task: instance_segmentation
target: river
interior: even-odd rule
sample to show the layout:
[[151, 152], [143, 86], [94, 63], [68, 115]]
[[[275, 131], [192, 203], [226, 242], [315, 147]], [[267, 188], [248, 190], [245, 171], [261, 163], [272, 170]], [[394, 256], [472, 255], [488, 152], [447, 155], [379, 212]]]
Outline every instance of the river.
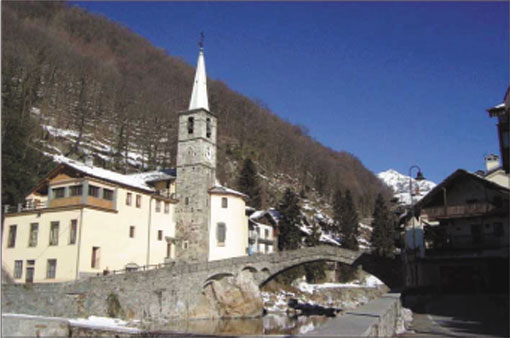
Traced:
[[171, 332], [214, 335], [280, 335], [305, 333], [326, 322], [329, 318], [322, 316], [308, 316], [290, 317], [285, 314], [274, 314], [270, 313], [260, 318], [244, 319], [230, 319], [202, 320], [180, 321], [164, 325], [164, 327], [151, 326], [148, 331], [158, 331], [158, 333]]

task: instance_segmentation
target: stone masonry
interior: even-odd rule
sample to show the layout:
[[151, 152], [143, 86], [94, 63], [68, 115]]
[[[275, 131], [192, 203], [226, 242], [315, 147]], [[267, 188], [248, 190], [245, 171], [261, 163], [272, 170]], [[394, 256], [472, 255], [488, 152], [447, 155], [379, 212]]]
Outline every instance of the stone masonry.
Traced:
[[214, 185], [216, 176], [216, 117], [205, 109], [197, 109], [179, 113], [176, 191], [180, 202], [176, 205], [176, 237], [177, 241], [176, 252], [176, 260], [190, 262], [207, 261], [209, 253], [209, 220], [210, 216], [209, 205], [209, 195], [208, 190]]
[[[204, 309], [205, 295], [204, 288], [212, 282], [231, 277], [235, 278], [243, 272], [249, 271], [255, 284], [260, 286], [280, 272], [294, 266], [308, 262], [323, 260], [353, 264], [363, 252], [358, 252], [327, 246], [320, 246], [257, 256], [240, 257], [231, 259], [191, 264], [177, 263], [154, 270], [96, 277], [77, 281], [55, 284], [12, 285], [3, 284], [2, 307], [4, 313], [18, 313], [59, 317], [85, 317], [90, 315], [109, 316], [112, 300], [118, 301], [119, 306], [114, 316], [129, 319], [138, 319], [145, 321], [165, 322], [173, 318], [211, 318], [214, 314], [201, 312], [196, 309]], [[239, 312], [237, 317], [244, 317]], [[208, 307], [214, 307], [213, 303]]]

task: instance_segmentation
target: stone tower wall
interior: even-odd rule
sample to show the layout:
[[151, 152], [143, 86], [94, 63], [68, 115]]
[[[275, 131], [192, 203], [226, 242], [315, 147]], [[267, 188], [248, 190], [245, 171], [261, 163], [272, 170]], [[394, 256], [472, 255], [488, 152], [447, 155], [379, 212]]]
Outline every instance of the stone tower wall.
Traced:
[[[208, 190], [214, 185], [216, 176], [216, 117], [204, 109], [198, 109], [180, 113], [179, 121], [176, 190], [179, 200], [176, 210], [176, 236], [178, 241], [176, 248], [176, 259], [184, 262], [207, 261], [209, 252], [209, 227], [210, 219], [209, 196]], [[188, 132], [188, 118], [193, 116], [193, 134]], [[207, 120], [209, 118], [210, 136], [207, 136]]]

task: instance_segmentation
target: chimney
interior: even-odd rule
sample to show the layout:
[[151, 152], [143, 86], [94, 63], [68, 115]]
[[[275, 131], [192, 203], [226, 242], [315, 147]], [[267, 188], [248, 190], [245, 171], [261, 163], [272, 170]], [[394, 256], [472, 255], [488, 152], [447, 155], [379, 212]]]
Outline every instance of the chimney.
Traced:
[[85, 164], [90, 167], [93, 167], [94, 165], [94, 160], [93, 155], [89, 154], [87, 154], [85, 160]]
[[486, 171], [489, 172], [499, 167], [500, 167], [499, 158], [499, 156], [494, 154], [490, 154], [485, 157]]

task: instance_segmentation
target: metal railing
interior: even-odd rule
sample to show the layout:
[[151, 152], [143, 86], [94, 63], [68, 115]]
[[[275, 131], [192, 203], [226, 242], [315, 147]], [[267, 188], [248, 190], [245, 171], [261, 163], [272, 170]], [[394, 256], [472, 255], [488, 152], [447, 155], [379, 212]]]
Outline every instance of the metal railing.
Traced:
[[45, 209], [49, 206], [44, 202], [40, 202], [36, 203], [28, 201], [24, 202], [26, 203], [19, 203], [15, 206], [7, 205], [9, 204], [3, 205], [3, 212], [4, 214], [11, 213], [15, 213], [25, 211], [38, 210]]
[[96, 276], [102, 276], [113, 275], [124, 274], [134, 272], [148, 271], [153, 270], [157, 270], [163, 268], [173, 267], [174, 266], [176, 262], [174, 260], [170, 260], [164, 263], [154, 264], [139, 266], [127, 267], [123, 269], [115, 270], [110, 270], [106, 269], [101, 272], [96, 273]]

